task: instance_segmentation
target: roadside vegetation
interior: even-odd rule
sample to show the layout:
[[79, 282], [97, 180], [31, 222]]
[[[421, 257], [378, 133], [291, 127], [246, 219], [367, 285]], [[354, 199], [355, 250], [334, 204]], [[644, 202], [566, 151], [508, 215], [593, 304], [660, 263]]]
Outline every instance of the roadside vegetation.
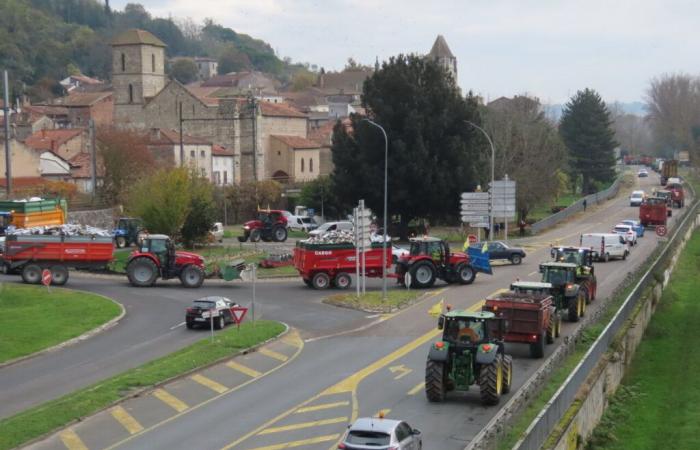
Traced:
[[0, 283], [0, 309], [4, 313], [0, 317], [0, 363], [31, 354], [78, 336], [103, 324], [120, 314], [121, 310], [118, 305], [106, 298], [94, 294], [52, 287], [50, 292], [44, 287], [18, 285], [7, 283]]
[[396, 289], [391, 289], [387, 291], [387, 300], [382, 300], [382, 291], [373, 291], [357, 297], [355, 291], [350, 291], [346, 293], [331, 295], [323, 300], [324, 303], [336, 306], [344, 307], [368, 312], [381, 313], [389, 313], [407, 307], [419, 298], [426, 291], [418, 290]]
[[261, 320], [255, 322], [255, 326], [249, 321], [243, 323], [240, 328], [230, 327], [216, 334], [214, 343], [208, 337], [178, 351], [100, 382], [0, 421], [0, 450], [11, 449], [81, 418], [93, 414], [126, 397], [202, 367], [232, 356], [241, 351], [275, 337], [284, 331], [284, 325], [278, 322]]

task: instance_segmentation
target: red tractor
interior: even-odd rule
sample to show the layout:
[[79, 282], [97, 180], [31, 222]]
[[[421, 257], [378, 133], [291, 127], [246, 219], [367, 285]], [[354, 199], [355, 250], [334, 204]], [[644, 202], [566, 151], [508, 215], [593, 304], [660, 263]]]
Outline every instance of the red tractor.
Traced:
[[448, 244], [443, 240], [432, 237], [412, 238], [409, 253], [403, 254], [397, 262], [396, 273], [401, 283], [406, 283], [407, 279], [406, 274], [410, 274], [410, 288], [429, 288], [435, 283], [436, 279], [441, 279], [449, 283], [471, 284], [475, 279], [477, 271], [488, 273], [492, 273], [487, 252], [481, 257], [475, 253], [480, 253], [479, 249], [469, 249], [469, 254], [459, 252], [451, 253]]
[[164, 280], [175, 278], [179, 278], [183, 286], [187, 288], [197, 288], [201, 286], [205, 278], [204, 259], [195, 253], [176, 251], [173, 241], [166, 235], [146, 235], [138, 249], [132, 252], [127, 262], [126, 270], [129, 281], [134, 287], [152, 287], [159, 277]]
[[240, 242], [245, 242], [250, 238], [251, 242], [259, 242], [261, 239], [266, 242], [272, 241], [279, 242], [285, 242], [287, 238], [287, 220], [282, 210], [259, 210], [256, 215], [256, 218], [245, 223], [243, 227], [245, 235], [237, 237]]

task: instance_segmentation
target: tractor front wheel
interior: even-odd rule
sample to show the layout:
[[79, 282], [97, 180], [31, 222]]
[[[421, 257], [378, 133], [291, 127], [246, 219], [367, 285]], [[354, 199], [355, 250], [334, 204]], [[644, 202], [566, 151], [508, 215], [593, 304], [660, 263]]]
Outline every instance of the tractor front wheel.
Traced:
[[287, 230], [285, 227], [279, 226], [272, 230], [272, 234], [274, 242], [282, 242], [286, 241], [288, 234]]
[[445, 387], [445, 364], [442, 362], [427, 360], [425, 376], [425, 390], [428, 401], [433, 402], [440, 402], [444, 401], [446, 392]]
[[180, 276], [181, 284], [186, 288], [196, 288], [200, 287], [203, 283], [205, 276], [204, 271], [199, 267], [195, 265], [187, 265], [182, 271]]
[[459, 283], [466, 285], [473, 283], [476, 276], [476, 272], [474, 271], [472, 267], [467, 264], [463, 264], [458, 267], [457, 271]]
[[585, 300], [582, 294], [580, 292], [575, 299], [569, 299], [568, 318], [569, 322], [578, 322], [580, 318], [583, 314], [583, 305], [585, 304]]
[[482, 403], [486, 405], [494, 405], [498, 404], [501, 395], [503, 391], [504, 377], [502, 356], [499, 353], [491, 363], [487, 365], [482, 365], [479, 375], [479, 382], [481, 398]]
[[436, 271], [434, 266], [431, 262], [425, 261], [417, 262], [410, 270], [411, 276], [411, 287], [416, 288], [429, 288], [434, 284], [436, 277]]
[[133, 260], [127, 265], [127, 275], [130, 283], [136, 287], [150, 287], [154, 285], [158, 275], [158, 269], [156, 263], [150, 259], [145, 257], [141, 257]]
[[250, 231], [250, 238], [251, 242], [259, 242], [261, 239], [262, 234], [260, 229], [255, 229]]
[[504, 380], [502, 389], [502, 393], [506, 394], [510, 392], [512, 384], [513, 370], [512, 357], [509, 355], [504, 355], [502, 363], [503, 363], [503, 380]]

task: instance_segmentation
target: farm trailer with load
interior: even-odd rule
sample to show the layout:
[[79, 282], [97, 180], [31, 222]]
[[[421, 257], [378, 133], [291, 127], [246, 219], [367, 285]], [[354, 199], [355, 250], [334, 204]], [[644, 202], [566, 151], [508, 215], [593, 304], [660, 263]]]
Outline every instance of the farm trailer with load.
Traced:
[[640, 222], [644, 227], [657, 226], [666, 226], [667, 222], [669, 208], [668, 208], [666, 199], [659, 197], [647, 197], [640, 206], [639, 215]]
[[661, 171], [660, 183], [662, 186], [666, 186], [668, 178], [677, 177], [678, 175], [678, 160], [666, 160], [663, 164]]
[[17, 228], [26, 228], [42, 226], [55, 226], [65, 224], [67, 215], [67, 204], [65, 200], [61, 199], [43, 199], [31, 201], [16, 201], [10, 200], [0, 201], [0, 213], [3, 218], [0, 227], [0, 235], [4, 235], [7, 227], [11, 225]]

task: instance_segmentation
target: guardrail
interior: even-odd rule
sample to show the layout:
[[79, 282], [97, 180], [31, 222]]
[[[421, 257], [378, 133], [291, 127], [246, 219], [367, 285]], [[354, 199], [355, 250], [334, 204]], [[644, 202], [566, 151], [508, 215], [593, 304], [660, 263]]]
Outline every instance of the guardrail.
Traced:
[[[516, 443], [513, 449], [522, 450], [539, 450], [572, 404], [576, 395], [592, 370], [604, 354], [608, 351], [610, 344], [634, 310], [645, 289], [653, 280], [655, 272], [665, 263], [666, 259], [673, 250], [679, 238], [685, 234], [695, 221], [700, 203], [693, 192], [695, 199], [664, 248], [627, 297], [615, 315], [572, 372], [530, 425], [525, 432], [525, 437]], [[689, 190], [694, 190], [688, 183]]]

